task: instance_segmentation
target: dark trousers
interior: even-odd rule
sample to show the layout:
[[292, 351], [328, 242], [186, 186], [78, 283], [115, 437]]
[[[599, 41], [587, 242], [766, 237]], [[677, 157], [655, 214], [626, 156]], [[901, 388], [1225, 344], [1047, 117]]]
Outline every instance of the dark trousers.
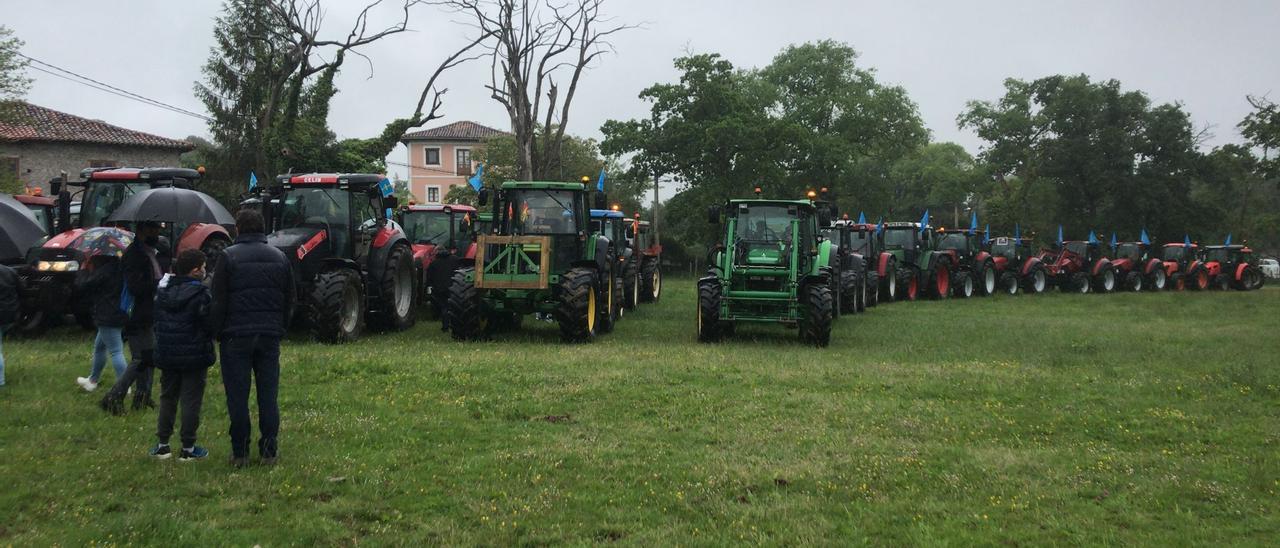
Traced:
[[278, 400], [280, 338], [263, 336], [230, 337], [220, 343], [220, 362], [230, 421], [230, 434], [233, 458], [248, 458], [251, 426], [248, 402], [251, 381], [256, 385], [260, 432], [259, 451], [262, 458], [275, 458], [277, 451], [277, 439], [280, 422]]
[[122, 401], [131, 385], [137, 381], [136, 399], [148, 399], [151, 391], [153, 378], [155, 340], [153, 326], [147, 325], [136, 328], [134, 331], [126, 333], [127, 341], [130, 350], [131, 360], [124, 373], [115, 381], [106, 397]]
[[193, 369], [170, 369], [161, 371], [160, 380], [161, 389], [157, 428], [157, 437], [160, 443], [167, 444], [173, 432], [174, 425], [179, 406], [181, 407], [182, 419], [180, 437], [183, 448], [189, 448], [195, 445], [207, 376], [207, 368], [195, 368]]

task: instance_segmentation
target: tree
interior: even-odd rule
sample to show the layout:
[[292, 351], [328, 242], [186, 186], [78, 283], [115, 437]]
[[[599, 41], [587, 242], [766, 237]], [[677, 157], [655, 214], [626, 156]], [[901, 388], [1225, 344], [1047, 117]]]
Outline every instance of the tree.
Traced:
[[22, 55], [20, 50], [25, 44], [22, 40], [14, 36], [12, 30], [0, 24], [0, 122], [13, 122], [16, 115], [11, 103], [22, 100], [30, 86], [32, 80], [26, 76], [25, 70], [29, 63], [26, 57]]
[[1261, 155], [1261, 167], [1266, 170], [1268, 177], [1274, 178], [1280, 176], [1280, 159], [1273, 155], [1273, 151], [1280, 149], [1280, 107], [1265, 97], [1250, 96], [1246, 98], [1255, 110], [1238, 124], [1238, 128], [1251, 146], [1259, 151]]
[[948, 142], [925, 145], [894, 163], [890, 170], [890, 178], [895, 185], [890, 210], [898, 214], [916, 214], [928, 209], [933, 211], [936, 219], [954, 226], [966, 226], [969, 219], [968, 211], [979, 206], [979, 188], [984, 182], [984, 174], [978, 170], [972, 157], [960, 145]]
[[[570, 110], [582, 74], [591, 63], [611, 48], [607, 37], [630, 27], [623, 25], [609, 25], [601, 13], [602, 0], [575, 0], [565, 3], [549, 0], [441, 0], [431, 2], [467, 17], [480, 34], [476, 41], [485, 44], [491, 64], [491, 83], [487, 86], [493, 99], [505, 108], [509, 116], [517, 154], [514, 159], [516, 178], [522, 180], [551, 179], [562, 170], [562, 147], [570, 118]], [[562, 95], [558, 79], [568, 72], [568, 84]]]
[[[593, 189], [601, 170], [606, 172], [606, 192], [611, 201], [620, 205], [626, 211], [639, 211], [647, 182], [644, 178], [636, 178], [624, 164], [615, 158], [601, 156], [596, 140], [567, 134], [563, 143], [561, 170], [549, 180], [574, 181], [587, 176]], [[519, 153], [516, 139], [511, 135], [499, 135], [485, 140], [484, 146], [476, 154], [475, 160], [485, 166], [482, 176], [484, 186], [495, 188], [503, 182], [515, 180], [518, 174], [515, 162]], [[470, 203], [475, 193], [469, 186], [459, 185], [446, 194], [445, 201], [449, 203]]]

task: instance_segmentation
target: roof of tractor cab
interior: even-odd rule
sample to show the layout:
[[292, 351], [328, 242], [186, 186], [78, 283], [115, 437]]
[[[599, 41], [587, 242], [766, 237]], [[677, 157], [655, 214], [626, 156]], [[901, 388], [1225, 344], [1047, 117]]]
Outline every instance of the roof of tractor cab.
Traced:
[[612, 210], [602, 209], [591, 209], [590, 214], [592, 218], [626, 218], [621, 212]]
[[44, 196], [38, 196], [23, 194], [16, 194], [12, 196], [16, 201], [25, 205], [52, 206], [56, 205], [56, 201], [52, 198]]
[[[1164, 244], [1164, 247], [1186, 247], [1186, 244], [1183, 242], [1171, 242]], [[1189, 246], [1193, 248], [1199, 247], [1197, 243], [1193, 243]]]
[[501, 184], [502, 190], [523, 189], [558, 190], [581, 191], [586, 189], [584, 184], [577, 182], [553, 182], [531, 181], [508, 181]]
[[200, 172], [194, 169], [180, 168], [146, 168], [126, 167], [124, 168], [89, 168], [81, 171], [81, 178], [90, 181], [99, 181], [118, 180], [129, 181], [140, 180], [144, 181], [182, 179], [195, 180], [201, 177]]
[[450, 212], [454, 211], [465, 212], [477, 212], [476, 208], [463, 204], [411, 204], [404, 207], [403, 210], [411, 212]]
[[296, 184], [319, 185], [329, 184], [366, 185], [376, 185], [386, 178], [383, 174], [346, 174], [324, 173], [313, 173], [311, 174], [295, 174], [281, 175], [277, 177], [277, 182], [284, 184]]
[[1216, 250], [1220, 249], [1235, 250], [1242, 250], [1247, 247], [1243, 245], [1207, 245], [1202, 247], [1207, 250]]
[[[888, 222], [884, 225], [886, 229], [904, 229], [908, 228], [917, 229], [921, 229], [920, 223], [916, 222]], [[932, 224], [923, 228], [927, 230], [933, 230]]]
[[735, 205], [785, 206], [802, 206], [811, 209], [815, 208], [813, 202], [806, 200], [791, 200], [769, 199], [730, 199], [729, 203]]

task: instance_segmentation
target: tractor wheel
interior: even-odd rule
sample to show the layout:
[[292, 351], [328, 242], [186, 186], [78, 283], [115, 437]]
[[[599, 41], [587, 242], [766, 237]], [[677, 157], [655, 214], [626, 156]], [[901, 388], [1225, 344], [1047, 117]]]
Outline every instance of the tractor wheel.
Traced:
[[640, 276], [639, 269], [635, 260], [633, 258], [632, 265], [625, 269], [623, 277], [623, 304], [626, 309], [635, 309], [639, 303], [640, 281]]
[[879, 286], [879, 278], [878, 273], [873, 270], [866, 271], [866, 278], [865, 282], [866, 288], [866, 298], [865, 302], [867, 307], [874, 307], [878, 305], [880, 293]]
[[1106, 293], [1112, 293], [1116, 288], [1117, 277], [1114, 269], [1110, 267], [1105, 267], [1094, 280], [1094, 286], [1092, 289], [1097, 292]]
[[1006, 271], [1000, 276], [999, 286], [1005, 293], [1011, 296], [1017, 295], [1019, 288], [1019, 282], [1015, 273]]
[[898, 299], [898, 275], [896, 262], [891, 261], [887, 264], [885, 277], [879, 280], [878, 291], [878, 300], [883, 300], [886, 302], [892, 302]]
[[857, 301], [856, 312], [861, 313], [865, 312], [867, 307], [868, 294], [865, 273], [864, 276], [858, 277], [856, 284], [856, 293]]
[[448, 317], [448, 323], [453, 339], [461, 341], [484, 339], [489, 335], [491, 327], [496, 327], [500, 321], [493, 322], [483, 309], [481, 296], [473, 281], [467, 281], [467, 275], [472, 273], [472, 269], [463, 269], [456, 271], [452, 279], [445, 313]]
[[909, 266], [897, 272], [897, 283], [900, 287], [900, 291], [897, 292], [897, 300], [906, 301], [916, 301], [919, 297], [919, 278], [918, 271], [913, 267]]
[[997, 274], [991, 261], [984, 261], [981, 265], [974, 280], [979, 294], [983, 296], [989, 296], [993, 294], [998, 290], [997, 286], [998, 278]]
[[1153, 270], [1150, 276], [1146, 277], [1146, 281], [1145, 288], [1150, 291], [1162, 291], [1166, 288], [1167, 280], [1168, 282], [1166, 273], [1161, 265], [1157, 265]]
[[861, 302], [858, 279], [856, 273], [851, 270], [843, 270], [840, 274], [839, 282], [841, 294], [841, 313], [856, 313], [865, 307]]
[[598, 320], [598, 332], [602, 334], [613, 332], [614, 322], [616, 318], [614, 311], [616, 294], [614, 291], [615, 284], [617, 280], [610, 274], [599, 287], [599, 294], [597, 298], [599, 319]]
[[707, 343], [719, 341], [723, 333], [720, 322], [721, 298], [721, 284], [716, 280], [704, 280], [698, 282], [698, 300], [696, 313], [697, 319], [697, 336], [699, 342]]
[[932, 299], [945, 299], [950, 296], [951, 286], [951, 275], [949, 266], [944, 264], [936, 264], [934, 271], [930, 276], [928, 288], [929, 297]]
[[975, 288], [974, 279], [970, 272], [958, 272], [953, 275], [950, 283], [955, 297], [968, 298], [973, 296], [975, 292]]
[[1265, 284], [1266, 277], [1259, 269], [1255, 268], [1250, 268], [1254, 275], [1252, 283], [1250, 289], [1255, 290], [1259, 290], [1263, 288]]
[[641, 292], [640, 297], [642, 302], [655, 302], [659, 300], [661, 294], [662, 284], [662, 275], [659, 263], [661, 258], [655, 257], [643, 263], [641, 271]]
[[614, 282], [613, 305], [612, 304], [613, 310], [614, 322], [621, 320], [625, 313], [624, 300], [625, 302], [624, 287], [624, 283], [622, 278], [615, 278]]
[[1137, 271], [1131, 271], [1126, 276], [1125, 281], [1125, 285], [1128, 290], [1135, 292], [1142, 292], [1144, 279]]
[[1032, 267], [1023, 281], [1023, 291], [1034, 294], [1040, 294], [1045, 292], [1048, 288], [1048, 277], [1043, 265], [1038, 264]]
[[225, 249], [231, 244], [226, 238], [216, 235], [210, 237], [202, 244], [201, 249], [206, 258], [205, 272], [207, 278], [211, 277], [219, 260], [220, 260]]
[[13, 333], [26, 337], [35, 337], [41, 335], [46, 330], [49, 317], [45, 308], [37, 306], [30, 309], [21, 311], [19, 319], [10, 329], [6, 329], [6, 333], [11, 329]]
[[416, 320], [415, 307], [415, 275], [411, 249], [406, 245], [399, 245], [392, 248], [388, 254], [387, 261], [381, 278], [378, 282], [379, 290], [379, 297], [376, 304], [378, 312], [371, 318], [379, 327], [390, 330], [403, 331], [413, 326]]
[[1202, 267], [1200, 267], [1190, 274], [1191, 278], [1189, 287], [1190, 289], [1200, 291], [1209, 289], [1210, 285], [1210, 278], [1207, 270]]
[[830, 288], [826, 284], [816, 283], [805, 285], [804, 311], [800, 322], [799, 329], [802, 341], [813, 343], [819, 347], [825, 347], [829, 345], [832, 326], [833, 312], [833, 299]]
[[594, 339], [597, 334], [598, 307], [597, 296], [599, 292], [597, 288], [597, 274], [593, 269], [582, 267], [571, 270], [563, 276], [558, 290], [559, 304], [556, 309], [556, 318], [560, 327], [562, 339], [567, 342], [588, 342]]
[[1215, 277], [1213, 287], [1215, 289], [1225, 291], [1231, 288], [1232, 284], [1232, 279], [1230, 275], [1223, 273]]
[[1174, 291], [1184, 291], [1187, 287], [1185, 276], [1181, 273], [1174, 273], [1170, 279], [1169, 282]]
[[832, 294], [833, 302], [833, 306], [832, 315], [833, 319], [838, 319], [841, 315], [843, 304], [843, 300], [847, 298], [844, 293], [839, 279], [834, 279], [829, 282]]
[[321, 343], [338, 344], [354, 341], [358, 338], [364, 326], [364, 288], [358, 273], [351, 269], [341, 268], [322, 272], [317, 276], [310, 296], [308, 317], [310, 321], [312, 336]]
[[1089, 293], [1091, 289], [1090, 279], [1087, 273], [1083, 272], [1078, 272], [1070, 276], [1070, 281], [1068, 285], [1063, 287], [1082, 294]]

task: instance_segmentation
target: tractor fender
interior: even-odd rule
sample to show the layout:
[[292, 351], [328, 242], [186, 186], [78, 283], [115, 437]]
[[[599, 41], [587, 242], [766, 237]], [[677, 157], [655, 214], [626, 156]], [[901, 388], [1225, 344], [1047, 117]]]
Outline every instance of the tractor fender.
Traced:
[[1042, 262], [1040, 258], [1036, 257], [1032, 257], [1025, 261], [1025, 262], [1021, 269], [1020, 276], [1025, 276], [1030, 273], [1033, 268], [1038, 265]]
[[1112, 265], [1116, 270], [1121, 271], [1128, 271], [1133, 268], [1133, 264], [1129, 259], [1125, 258], [1120, 258], [1112, 261]]
[[1144, 275], [1149, 275], [1157, 269], [1161, 268], [1162, 264], [1158, 259], [1149, 259], [1143, 269]]
[[982, 264], [986, 262], [991, 259], [991, 255], [985, 251], [981, 251], [976, 255], [975, 260], [975, 264]]
[[[374, 247], [369, 254], [367, 264], [367, 269], [370, 280], [381, 280], [386, 268], [386, 261], [392, 250], [400, 246], [406, 247], [406, 251], [412, 258], [412, 249], [406, 237], [401, 233], [397, 231], [394, 235], [388, 236], [388, 241], [381, 247]], [[353, 260], [351, 264], [356, 264]]]
[[1166, 276], [1172, 277], [1172, 275], [1178, 271], [1178, 263], [1174, 261], [1170, 261], [1166, 262], [1163, 262], [1162, 265], [1166, 272]]
[[605, 271], [609, 270], [609, 259], [611, 244], [608, 238], [599, 235], [595, 240], [595, 250], [593, 259], [594, 265], [599, 271]]
[[1215, 277], [1220, 274], [1222, 269], [1220, 263], [1216, 261], [1210, 261], [1203, 264], [1208, 273], [1211, 278]]
[[477, 245], [473, 240], [468, 246], [463, 259], [474, 261], [477, 251]]
[[999, 272], [1003, 272], [1007, 269], [1009, 261], [1006, 257], [1001, 256], [997, 256], [992, 258], [992, 266]]
[[1202, 268], [1206, 265], [1198, 260], [1194, 260], [1189, 263], [1188, 270], [1187, 268], [1188, 273], [1194, 273], [1198, 268]]
[[1091, 271], [1091, 276], [1096, 276], [1100, 274], [1104, 268], [1112, 266], [1110, 261], [1106, 259], [1100, 259], [1094, 266]]
[[1243, 281], [1243, 277], [1246, 269], [1250, 266], [1248, 263], [1240, 263], [1236, 268], [1234, 274], [1234, 280], [1238, 282]]
[[818, 265], [830, 265], [830, 261], [832, 260], [832, 242], [824, 240], [818, 243], [818, 255], [816, 263]]
[[177, 254], [190, 249], [200, 249], [208, 239], [219, 235], [225, 238], [228, 242], [232, 241], [229, 232], [223, 226], [215, 224], [196, 223], [189, 226], [179, 237], [176, 249]]
[[879, 277], [883, 278], [885, 277], [890, 262], [893, 258], [892, 254], [885, 252], [880, 252], [879, 258], [876, 269]]

